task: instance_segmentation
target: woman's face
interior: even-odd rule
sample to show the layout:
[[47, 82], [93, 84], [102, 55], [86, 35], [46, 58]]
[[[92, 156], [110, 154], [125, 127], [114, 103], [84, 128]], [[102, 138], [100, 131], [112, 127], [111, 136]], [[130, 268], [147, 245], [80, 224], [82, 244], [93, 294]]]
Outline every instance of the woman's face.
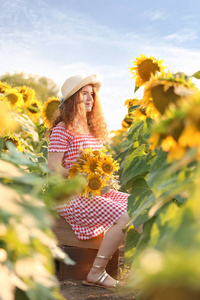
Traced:
[[93, 87], [91, 85], [88, 85], [84, 86], [81, 90], [80, 95], [81, 93], [81, 101], [82, 99], [85, 105], [86, 111], [87, 112], [91, 112], [92, 110], [92, 108], [94, 103], [93, 94], [94, 96]]

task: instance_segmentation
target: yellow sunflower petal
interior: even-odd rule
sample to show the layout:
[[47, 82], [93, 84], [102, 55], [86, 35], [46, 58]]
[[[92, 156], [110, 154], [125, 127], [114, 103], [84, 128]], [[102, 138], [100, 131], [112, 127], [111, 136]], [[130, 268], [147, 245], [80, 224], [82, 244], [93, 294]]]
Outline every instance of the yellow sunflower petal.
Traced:
[[105, 183], [101, 178], [99, 174], [90, 174], [87, 179], [87, 184], [84, 191], [87, 197], [94, 196], [102, 195], [101, 194], [102, 190], [106, 184]]
[[100, 173], [103, 173], [112, 177], [113, 177], [113, 172], [117, 171], [119, 169], [119, 165], [116, 161], [112, 161], [114, 160], [109, 156], [107, 156], [109, 155], [102, 157], [98, 163], [97, 162], [98, 167], [97, 168]]
[[158, 60], [152, 56], [148, 57], [142, 54], [137, 58], [136, 59], [133, 63], [137, 66], [135, 67], [130, 68], [130, 70], [133, 74], [133, 78], [135, 78], [135, 85], [138, 87], [142, 86], [145, 83], [150, 80], [151, 76], [156, 74], [157, 72], [161, 72], [163, 71], [165, 67], [162, 66], [163, 60]]
[[4, 83], [0, 81], [0, 93], [4, 94], [9, 92], [9, 91], [11, 88], [11, 86], [4, 82]]
[[[163, 115], [166, 111], [172, 104], [176, 106], [180, 104], [185, 99], [193, 93], [194, 93], [194, 88], [192, 83], [188, 80], [184, 82], [184, 89], [181, 87], [183, 86], [183, 81], [178, 82], [175, 75], [169, 72], [167, 73], [162, 73], [161, 75], [152, 77], [150, 81], [148, 81], [144, 90], [144, 93], [142, 101], [143, 106], [148, 107], [148, 105], [152, 102], [155, 108], [159, 113]], [[178, 87], [182, 88], [182, 94], [180, 91], [176, 94], [176, 90]], [[186, 94], [185, 90], [189, 90]]]
[[22, 94], [18, 92], [14, 87], [12, 90], [11, 88], [7, 94], [5, 94], [5, 97], [9, 103], [11, 108], [13, 109], [17, 109], [19, 107], [23, 107], [24, 103], [23, 99]]
[[31, 88], [28, 87], [24, 85], [22, 86], [20, 86], [16, 88], [19, 92], [20, 93], [22, 94], [23, 100], [25, 104], [25, 106], [31, 105], [30, 104], [30, 102], [34, 100], [36, 97], [35, 91]]
[[98, 156], [91, 156], [89, 157], [88, 157], [86, 161], [83, 164], [83, 171], [89, 174], [91, 173], [95, 173], [97, 170], [97, 168]]
[[12, 112], [9, 109], [5, 102], [0, 102], [0, 136], [1, 136], [7, 131], [13, 131], [15, 132], [19, 130], [20, 128], [19, 124], [14, 120], [12, 116]]
[[[13, 146], [14, 144], [15, 146], [20, 152], [24, 152], [25, 148], [24, 146], [18, 137], [12, 133], [10, 134], [4, 134], [3, 137], [5, 142], [10, 141], [8, 142], [12, 142]], [[7, 148], [5, 144], [4, 150], [7, 150]]]
[[35, 98], [36, 99], [29, 100], [29, 105], [26, 106], [26, 110], [29, 117], [33, 122], [37, 123], [41, 117], [42, 115], [42, 103], [38, 100]]

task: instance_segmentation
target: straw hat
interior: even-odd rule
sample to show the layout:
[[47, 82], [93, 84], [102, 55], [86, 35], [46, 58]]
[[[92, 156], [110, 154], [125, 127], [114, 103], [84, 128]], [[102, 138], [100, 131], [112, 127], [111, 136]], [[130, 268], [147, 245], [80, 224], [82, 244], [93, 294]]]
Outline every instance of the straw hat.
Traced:
[[95, 88], [96, 86], [97, 91], [99, 91], [101, 84], [101, 83], [96, 74], [85, 77], [84, 77], [80, 75], [76, 75], [69, 78], [65, 81], [61, 88], [62, 93], [63, 97], [63, 101], [65, 101], [66, 100], [80, 89], [86, 85], [92, 84]]

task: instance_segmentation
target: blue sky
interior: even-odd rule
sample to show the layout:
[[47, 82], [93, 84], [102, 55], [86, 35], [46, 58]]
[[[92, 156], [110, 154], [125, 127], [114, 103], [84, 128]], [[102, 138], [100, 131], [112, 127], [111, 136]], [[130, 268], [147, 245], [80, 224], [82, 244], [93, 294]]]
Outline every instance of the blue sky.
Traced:
[[100, 94], [105, 115], [110, 129], [119, 129], [123, 118], [127, 111], [124, 105], [124, 101], [135, 96], [139, 98], [143, 95], [141, 89], [134, 94], [134, 81], [128, 69], [133, 66], [133, 61], [141, 54], [152, 55], [158, 59], [163, 59], [171, 72], [182, 71], [190, 75], [200, 69], [200, 4], [199, 0], [189, 2], [170, 0], [166, 1], [102, 0], [6, 0], [0, 2], [1, 15], [0, 20], [0, 74], [19, 72], [23, 71], [30, 74], [36, 74], [53, 79], [60, 86], [70, 75], [81, 74], [86, 75], [98, 73], [102, 81], [102, 87]]

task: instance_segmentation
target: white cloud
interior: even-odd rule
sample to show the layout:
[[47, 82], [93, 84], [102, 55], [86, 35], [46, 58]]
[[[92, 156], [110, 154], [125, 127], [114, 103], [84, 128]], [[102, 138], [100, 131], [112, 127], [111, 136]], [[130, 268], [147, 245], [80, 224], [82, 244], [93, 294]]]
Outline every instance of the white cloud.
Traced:
[[[32, 1], [23, 0], [19, 0], [12, 11], [9, 7], [8, 16], [8, 21], [11, 22], [14, 11], [17, 15], [13, 21], [11, 30], [7, 24], [4, 31], [4, 24], [0, 24], [0, 48], [1, 54], [0, 58], [1, 74], [8, 72], [22, 72], [36, 74], [50, 78], [61, 86], [67, 77], [74, 75], [78, 73], [85, 75], [96, 73], [100, 74], [103, 83], [100, 95], [106, 118], [110, 129], [119, 129], [123, 118], [127, 111], [123, 104], [126, 99], [134, 97], [134, 81], [129, 71], [135, 58], [141, 54], [152, 55], [159, 59], [164, 59], [164, 64], [173, 72], [182, 71], [190, 75], [199, 70], [196, 62], [200, 62], [200, 49], [184, 49], [184, 43], [197, 38], [197, 32], [190, 30], [184, 30], [161, 38], [152, 34], [153, 38], [150, 36], [144, 35], [139, 32], [130, 31], [123, 34], [96, 22], [93, 18], [76, 11], [59, 11], [56, 7], [48, 6], [44, 1], [35, 0], [33, 5]], [[156, 11], [147, 11], [150, 18], [155, 20], [167, 18], [167, 13], [161, 10]], [[178, 37], [183, 47], [176, 47], [174, 42]], [[140, 99], [142, 96], [141, 89], [135, 95]], [[21, 14], [27, 17], [19, 23]], [[7, 16], [3, 16], [4, 21]], [[36, 9], [40, 6], [40, 10]]]
[[168, 14], [166, 13], [167, 12], [161, 9], [156, 9], [158, 10], [146, 10], [144, 13], [145, 16], [152, 21], [163, 20], [168, 18]]
[[183, 43], [187, 43], [198, 39], [198, 34], [196, 30], [185, 29], [180, 31], [179, 31], [166, 36], [163, 38], [166, 40], [180, 44]]

